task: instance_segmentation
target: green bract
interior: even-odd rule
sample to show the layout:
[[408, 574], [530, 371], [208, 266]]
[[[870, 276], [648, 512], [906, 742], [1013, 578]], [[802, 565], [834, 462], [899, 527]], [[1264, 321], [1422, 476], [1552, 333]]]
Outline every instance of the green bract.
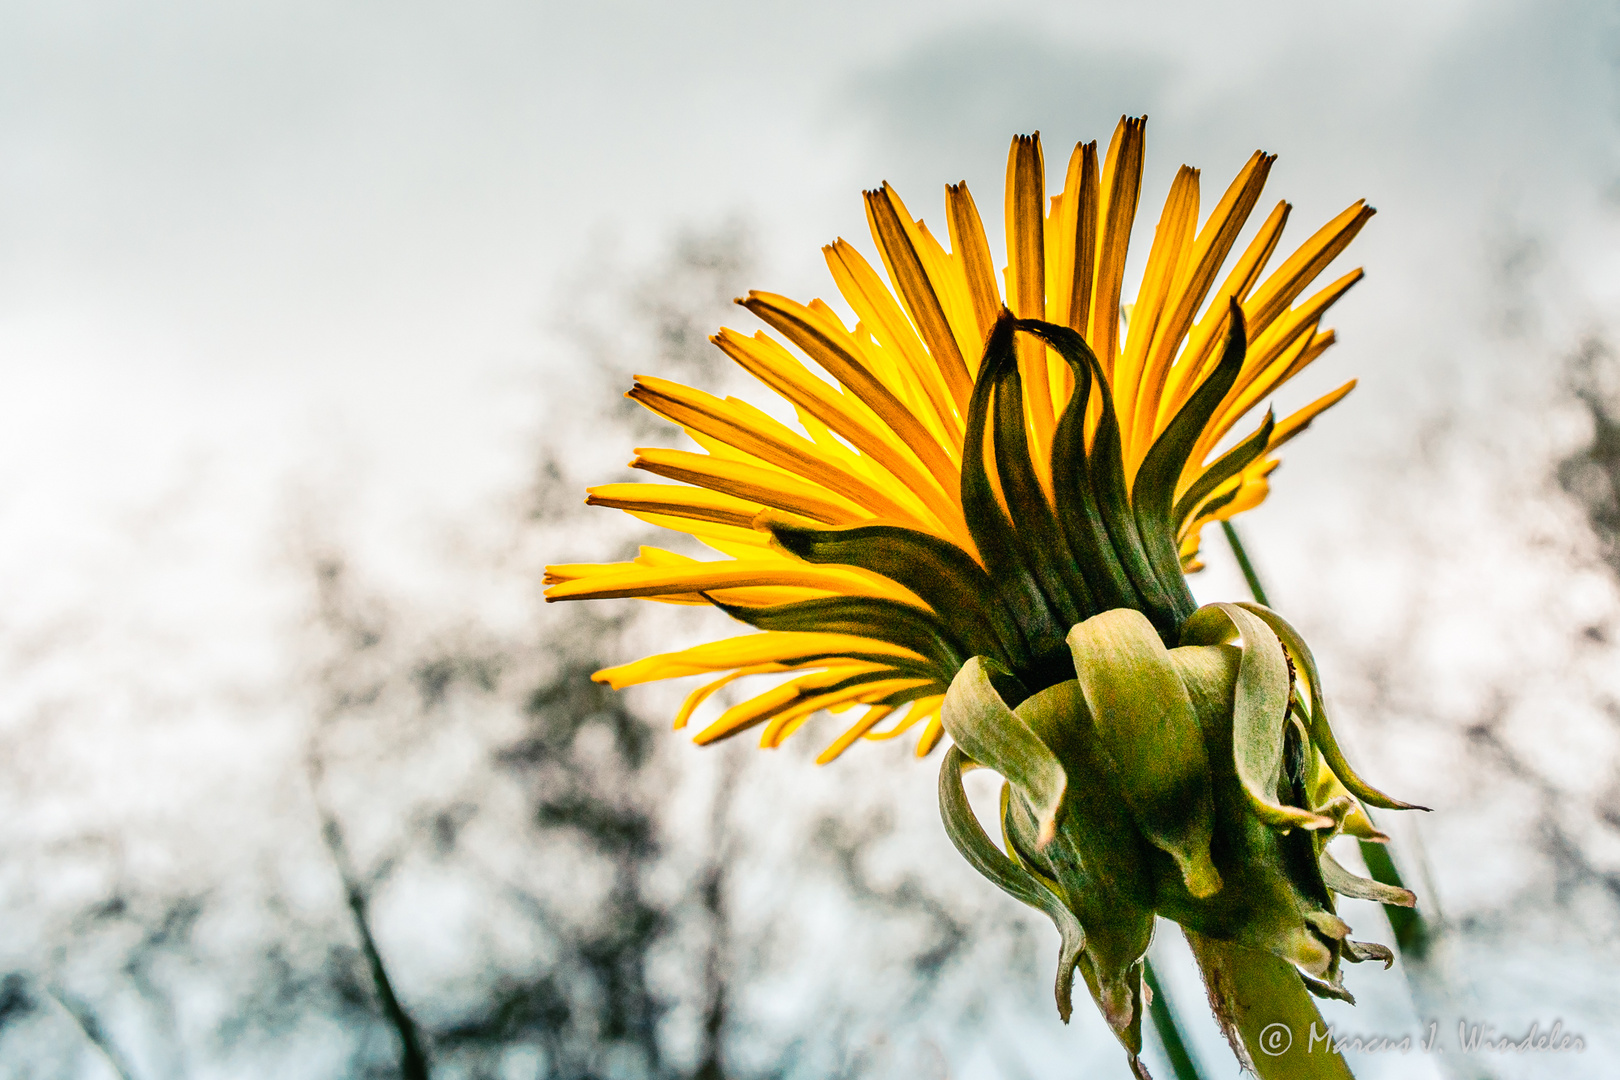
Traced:
[[[1081, 622], [1067, 635], [1077, 677], [1021, 698], [998, 691], [985, 661], [966, 664], [947, 694], [943, 721], [956, 744], [941, 769], [941, 812], [952, 841], [976, 868], [1005, 891], [1050, 915], [1062, 935], [1057, 986], [1058, 1010], [1067, 1018], [1073, 971], [1078, 967], [1106, 1019], [1134, 1059], [1141, 1049], [1141, 965], [1157, 914], [1207, 937], [1270, 951], [1296, 965], [1307, 986], [1320, 996], [1348, 998], [1338, 975], [1341, 960], [1392, 959], [1386, 947], [1353, 941], [1335, 909], [1334, 893], [1410, 906], [1413, 894], [1352, 875], [1329, 856], [1324, 846], [1359, 809], [1349, 791], [1378, 806], [1407, 808], [1366, 785], [1348, 768], [1332, 739], [1312, 659], [1296, 632], [1276, 613], [1254, 604], [1211, 604], [1182, 623], [1181, 646], [1167, 649], [1149, 619], [1133, 609], [1112, 609]], [[959, 777], [974, 765], [1001, 773], [1005, 852], [996, 848], [968, 807]], [[1302, 695], [1297, 670], [1310, 688]]]
[[[1346, 762], [1329, 725], [1313, 657], [1299, 634], [1275, 612], [1259, 605], [1221, 603], [1196, 609], [1178, 558], [1177, 530], [1264, 447], [1266, 427], [1219, 459], [1199, 482], [1178, 493], [1190, 449], [1242, 368], [1246, 351], [1243, 314], [1234, 303], [1222, 359], [1127, 475], [1108, 379], [1084, 339], [1070, 329], [1003, 315], [990, 335], [971, 399], [963, 451], [962, 505], [982, 562], [938, 537], [887, 524], [821, 530], [770, 520], [775, 542], [806, 562], [858, 567], [906, 586], [939, 616], [880, 601], [843, 598], [729, 611], [763, 629], [853, 631], [887, 637], [952, 672], [940, 716], [955, 744], [941, 767], [941, 810], [953, 842], [982, 875], [1052, 918], [1062, 938], [1057, 987], [1059, 1011], [1067, 1019], [1073, 974], [1078, 969], [1102, 1012], [1135, 1061], [1141, 1045], [1142, 963], [1158, 915], [1207, 938], [1266, 950], [1293, 963], [1313, 993], [1343, 998], [1341, 960], [1390, 959], [1387, 948], [1353, 942], [1335, 910], [1334, 893], [1410, 905], [1412, 894], [1353, 876], [1325, 853], [1326, 842], [1341, 830], [1379, 839], [1359, 801], [1387, 808], [1407, 808], [1363, 782]], [[1050, 502], [1030, 457], [1016, 337], [1032, 334], [1068, 362], [1076, 387], [1052, 438]], [[971, 767], [991, 768], [1005, 779], [1001, 815], [1005, 851], [995, 847], [969, 809], [959, 779]]]

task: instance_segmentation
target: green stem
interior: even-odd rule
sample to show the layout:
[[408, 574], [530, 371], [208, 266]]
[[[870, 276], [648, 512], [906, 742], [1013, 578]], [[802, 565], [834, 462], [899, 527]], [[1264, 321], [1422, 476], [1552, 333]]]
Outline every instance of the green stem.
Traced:
[[1151, 961], [1144, 961], [1144, 978], [1151, 995], [1149, 1015], [1176, 1080], [1201, 1080], [1201, 1075], [1188, 1049], [1181, 1027], [1169, 998], [1158, 981]]
[[1264, 589], [1234, 526], [1228, 520], [1221, 520], [1221, 527], [1255, 602], [1267, 607], [1271, 606]]
[[1186, 931], [1186, 936], [1203, 975], [1214, 1013], [1240, 1061], [1262, 1080], [1354, 1080], [1343, 1057], [1331, 1045], [1328, 1026], [1324, 1023], [1314, 1001], [1293, 966], [1271, 954]]

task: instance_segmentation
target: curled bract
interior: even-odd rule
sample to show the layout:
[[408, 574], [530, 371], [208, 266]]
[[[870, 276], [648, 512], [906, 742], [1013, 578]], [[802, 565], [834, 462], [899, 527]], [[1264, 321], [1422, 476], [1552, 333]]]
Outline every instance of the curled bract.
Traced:
[[[1375, 791], [1351, 770], [1333, 740], [1313, 661], [1296, 631], [1275, 612], [1256, 604], [1212, 604], [1184, 620], [1179, 646], [1168, 649], [1146, 615], [1121, 607], [1078, 623], [1067, 635], [1077, 676], [1029, 695], [1009, 672], [992, 679], [992, 664], [977, 658], [964, 666], [945, 697], [943, 721], [955, 744], [941, 772], [941, 812], [952, 841], [986, 878], [1051, 917], [1062, 935], [1057, 988], [1059, 1012], [1067, 1018], [1073, 971], [1080, 970], [1100, 1010], [1133, 1058], [1141, 1051], [1141, 966], [1157, 914], [1203, 936], [1268, 951], [1291, 962], [1314, 994], [1348, 999], [1338, 972], [1342, 961], [1391, 960], [1387, 947], [1354, 941], [1337, 911], [1336, 894], [1410, 907], [1412, 893], [1355, 876], [1326, 852], [1327, 841], [1344, 830], [1373, 838], [1361, 798], [1386, 807], [1409, 807]], [[1005, 852], [993, 846], [961, 794], [961, 773], [977, 765], [1004, 777], [1001, 820]]]

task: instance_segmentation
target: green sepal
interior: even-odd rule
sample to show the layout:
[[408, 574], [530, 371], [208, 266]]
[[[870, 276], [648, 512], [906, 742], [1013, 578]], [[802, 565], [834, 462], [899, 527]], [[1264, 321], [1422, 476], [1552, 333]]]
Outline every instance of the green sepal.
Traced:
[[1307, 911], [1305, 917], [1306, 922], [1324, 937], [1336, 941], [1347, 940], [1352, 928], [1333, 912], [1323, 910]]
[[1054, 991], [1059, 1015], [1067, 1023], [1072, 1013], [1072, 990], [1074, 973], [1086, 939], [1080, 922], [1059, 897], [995, 846], [982, 827], [968, 802], [961, 778], [965, 771], [978, 766], [955, 745], [947, 750], [941, 765], [939, 792], [941, 818], [952, 843], [973, 868], [1007, 894], [1044, 913], [1052, 920], [1061, 935], [1060, 953]]
[[[1174, 585], [1163, 582], [1152, 564], [1133, 509], [1124, 470], [1121, 434], [1109, 384], [1094, 353], [1081, 335], [1069, 328], [1035, 320], [1020, 320], [1018, 328], [1042, 338], [1077, 371], [1085, 366], [1101, 406], [1101, 413], [1089, 453], [1084, 454], [1091, 492], [1108, 535], [1109, 544], [1140, 600], [1140, 607], [1166, 639], [1173, 639], [1177, 622], [1194, 609], [1189, 593], [1178, 610], [1174, 590], [1186, 591], [1178, 563], [1173, 572]], [[1070, 407], [1081, 415], [1075, 422], [1083, 432], [1086, 403], [1071, 396]], [[1083, 437], [1075, 431], [1065, 446], [1066, 457], [1083, 445]], [[1054, 458], [1054, 488], [1058, 461]], [[1077, 554], [1085, 549], [1077, 545]]]
[[989, 576], [970, 555], [941, 538], [895, 525], [868, 525], [820, 530], [773, 521], [769, 526], [773, 537], [786, 550], [810, 563], [854, 566], [879, 574], [912, 591], [937, 613], [946, 613], [976, 653], [1010, 659], [1021, 642], [1018, 626], [994, 600], [995, 588]]
[[1235, 500], [1239, 492], [1239, 488], [1234, 488], [1230, 491], [1222, 494], [1212, 499], [1203, 506], [1204, 511], [1212, 514], [1222, 509]]
[[[1275, 426], [1274, 412], [1268, 408], [1261, 427], [1247, 439], [1235, 446], [1209, 466], [1176, 503], [1172, 514], [1178, 533], [1199, 510], [1201, 504], [1221, 485], [1235, 476], [1264, 453]], [[1236, 489], [1218, 504], [1212, 504], [1209, 509], [1213, 511], [1231, 500], [1238, 493]]]
[[975, 651], [937, 615], [888, 598], [853, 596], [828, 596], [779, 605], [753, 607], [725, 604], [710, 597], [710, 602], [730, 616], [756, 628], [773, 631], [841, 633], [885, 641], [925, 656], [933, 663], [933, 674], [946, 682]]
[[[1095, 359], [1081, 338], [1077, 347], [1085, 352], [1084, 358], [1063, 354], [1073, 373], [1074, 389], [1055, 428], [1051, 458], [1052, 481], [1056, 516], [1068, 546], [1089, 585], [1096, 611], [1119, 607], [1143, 608], [1145, 603], [1119, 558], [1099, 506], [1093, 485], [1093, 469], [1086, 446], [1086, 416], [1094, 378]], [[1117, 449], [1118, 437], [1116, 425], [1112, 442]]]
[[1055, 839], [1038, 849], [1034, 846], [1038, 826], [1033, 812], [1014, 791], [1003, 814], [1011, 850], [1056, 883], [1088, 933], [1081, 969], [1101, 1011], [1130, 1053], [1139, 1053], [1141, 961], [1151, 941], [1154, 925], [1152, 881], [1147, 868], [1154, 850], [1141, 833], [1121, 793], [1121, 781], [1101, 745], [1078, 682], [1073, 680], [1044, 689], [1019, 705], [1014, 713], [1053, 751], [1074, 783], [1068, 785]]
[[1035, 682], [1055, 682], [1067, 677], [1052, 661], [1061, 658], [1062, 626], [1026, 556], [1017, 528], [999, 503], [985, 465], [985, 442], [999, 366], [1004, 366], [1013, 355], [1014, 321], [1004, 308], [989, 337], [970, 400], [962, 455], [961, 496], [965, 520], [985, 566], [991, 587], [984, 595], [999, 597], [1023, 635], [1020, 642], [1024, 650], [1013, 657], [1015, 670], [1025, 677], [1040, 669], [1052, 669], [1052, 674]]
[[1056, 839], [1038, 852], [1032, 849], [1037, 824], [1027, 804], [1014, 788], [1003, 799], [1004, 832], [1010, 854], [1039, 879], [1052, 883], [1087, 931], [1078, 966], [1096, 1007], [1134, 1061], [1141, 1048], [1141, 962], [1151, 942], [1154, 925], [1153, 911], [1119, 895], [1106, 875], [1088, 872], [1084, 841], [1076, 843], [1077, 833], [1106, 841], [1067, 815]]
[[1382, 962], [1386, 970], [1393, 965], [1394, 951], [1379, 943], [1355, 941], [1347, 938], [1343, 943], [1342, 956], [1354, 964], [1369, 961]]
[[1078, 681], [1104, 751], [1118, 773], [1123, 797], [1144, 837], [1174, 857], [1188, 889], [1195, 897], [1207, 897], [1221, 888], [1221, 878], [1210, 856], [1213, 812], [1209, 763], [1196, 711], [1155, 628], [1141, 612], [1116, 608], [1077, 625], [1067, 635]]
[[1329, 853], [1325, 851], [1320, 854], [1320, 863], [1323, 880], [1329, 889], [1343, 896], [1407, 908], [1415, 907], [1416, 897], [1410, 890], [1386, 884], [1356, 875], [1341, 864]]
[[[1027, 801], [1018, 796], [1012, 784], [1004, 779], [1000, 790], [998, 820], [1001, 826], [1004, 850], [1010, 858], [1056, 896], [1066, 899], [1066, 893], [1053, 876], [1051, 868], [1040, 855], [1035, 853], [1034, 838], [1038, 827], [1034, 825], [1034, 815], [1028, 808]], [[1026, 830], [1028, 842], [1015, 838], [1014, 813], [1029, 817], [1030, 827]]]
[[1226, 343], [1220, 362], [1179, 410], [1148, 450], [1135, 475], [1129, 495], [1138, 530], [1149, 561], [1160, 581], [1166, 586], [1181, 618], [1191, 613], [1195, 604], [1181, 572], [1177, 536], [1179, 520], [1173, 517], [1174, 492], [1192, 449], [1241, 371], [1247, 347], [1242, 310], [1235, 297], [1230, 299], [1230, 316]]
[[1040, 821], [1036, 848], [1044, 847], [1055, 834], [1067, 783], [1066, 773], [1055, 755], [1013, 710], [1008, 707], [992, 682], [988, 665], [995, 663], [975, 656], [958, 672], [946, 694], [941, 711], [942, 724], [957, 745], [976, 763], [994, 770], [1012, 783], [1034, 808]]
[[[1123, 794], [1123, 782], [1103, 746], [1078, 680], [1071, 680], [1037, 692], [1015, 708], [1014, 713], [1055, 754], [1071, 782], [1066, 786], [1057, 840], [1039, 851], [1039, 857], [1078, 904], [1100, 903], [1099, 913], [1135, 908], [1149, 913], [1153, 903], [1152, 882], [1146, 867], [1154, 848], [1144, 837]], [[1134, 962], [1142, 953], [1126, 951], [1124, 955]]]
[[988, 350], [979, 377], [994, 380], [995, 414], [993, 425], [993, 444], [997, 473], [1008, 508], [1015, 508], [1015, 534], [1021, 545], [1023, 559], [1047, 597], [1061, 627], [1069, 627], [1096, 612], [1091, 592], [1058, 524], [1032, 464], [1027, 437], [1022, 381], [1012, 334], [1005, 337], [1001, 355], [992, 357]]
[[1142, 981], [1143, 963], [1139, 959], [1123, 976], [1110, 980], [1101, 978], [1085, 953], [1080, 960], [1080, 971], [1104, 1018], [1123, 1047], [1127, 1050], [1132, 1071], [1140, 1078], [1147, 1074], [1139, 1059], [1142, 1046], [1142, 1024], [1145, 1011]]
[[1171, 662], [1196, 710], [1210, 762], [1214, 812], [1212, 856], [1225, 885], [1217, 894], [1202, 898], [1191, 895], [1172, 861], [1165, 856], [1155, 871], [1157, 911], [1200, 935], [1268, 951], [1309, 971], [1326, 974], [1335, 956], [1306, 922], [1304, 913], [1323, 908], [1327, 893], [1317, 873], [1315, 882], [1302, 881], [1295, 865], [1312, 856], [1311, 833], [1296, 829], [1286, 835], [1262, 822], [1254, 813], [1235, 771], [1232, 749], [1232, 709], [1242, 652], [1232, 645], [1205, 645], [1170, 649]]
[[1287, 726], [1292, 679], [1287, 656], [1276, 634], [1258, 616], [1233, 604], [1217, 603], [1202, 607], [1182, 625], [1182, 642], [1187, 645], [1209, 645], [1226, 643], [1234, 630], [1243, 640], [1232, 713], [1234, 763], [1239, 780], [1255, 814], [1268, 825], [1281, 828], [1331, 829], [1335, 824], [1333, 818], [1278, 800], [1278, 789], [1283, 780], [1284, 733]]
[[1243, 601], [1239, 606], [1252, 612], [1266, 622], [1277, 635], [1305, 676], [1310, 688], [1310, 707], [1308, 721], [1311, 739], [1333, 773], [1350, 793], [1372, 805], [1388, 809], [1411, 809], [1426, 810], [1430, 808], [1394, 799], [1363, 781], [1351, 767], [1339, 747], [1328, 720], [1320, 679], [1311, 651], [1301, 635], [1280, 614], [1262, 605]]
[[1299, 976], [1308, 991], [1317, 998], [1339, 1000], [1352, 1005], [1356, 1005], [1356, 1000], [1352, 993], [1340, 983], [1319, 979], [1299, 971]]

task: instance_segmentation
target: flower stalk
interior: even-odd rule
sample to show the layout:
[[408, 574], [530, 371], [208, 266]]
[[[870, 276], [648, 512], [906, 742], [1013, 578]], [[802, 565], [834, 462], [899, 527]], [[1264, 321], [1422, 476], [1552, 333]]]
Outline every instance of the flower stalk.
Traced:
[[1240, 1063], [1263, 1080], [1350, 1080], [1352, 1074], [1342, 1056], [1323, 1035], [1328, 1030], [1315, 1003], [1292, 965], [1266, 952], [1188, 932], [1187, 937], [1202, 974], [1214, 1014]]

